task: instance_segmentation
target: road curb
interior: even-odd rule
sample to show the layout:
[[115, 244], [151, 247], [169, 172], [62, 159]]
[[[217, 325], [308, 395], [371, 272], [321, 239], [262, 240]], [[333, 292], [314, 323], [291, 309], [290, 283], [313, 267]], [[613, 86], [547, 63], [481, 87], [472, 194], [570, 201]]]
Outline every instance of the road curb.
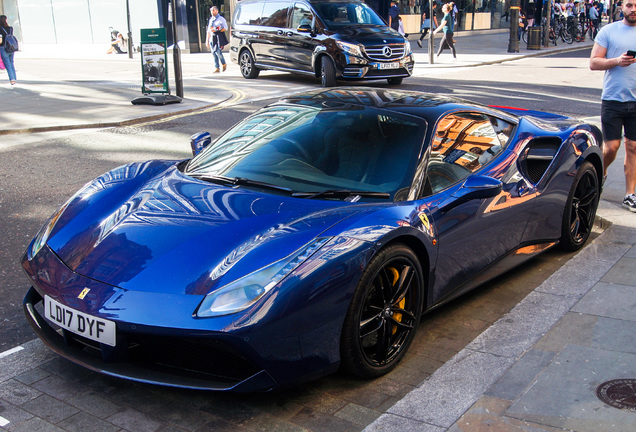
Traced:
[[231, 99], [231, 95], [218, 102], [200, 107], [192, 108], [136, 118], [125, 120], [110, 122], [102, 122], [71, 125], [48, 126], [16, 129], [0, 130], [0, 136], [7, 135], [35, 133], [85, 129], [106, 128], [126, 126], [134, 125], [147, 122], [165, 119], [175, 116], [192, 113], [197, 111], [201, 111], [218, 106]]

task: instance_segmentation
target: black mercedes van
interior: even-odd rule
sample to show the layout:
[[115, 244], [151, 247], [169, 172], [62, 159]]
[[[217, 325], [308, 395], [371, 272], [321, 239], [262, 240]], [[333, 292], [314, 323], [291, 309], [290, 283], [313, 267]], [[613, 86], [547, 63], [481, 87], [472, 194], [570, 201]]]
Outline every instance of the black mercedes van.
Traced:
[[230, 49], [231, 60], [239, 64], [242, 75], [249, 79], [256, 78], [262, 69], [278, 70], [320, 77], [323, 87], [335, 86], [338, 80], [387, 79], [390, 84], [400, 84], [404, 77], [409, 77], [413, 73], [414, 60], [409, 42], [397, 32], [386, 25], [385, 21], [373, 10], [360, 0], [243, 0], [238, 3], [233, 16]]

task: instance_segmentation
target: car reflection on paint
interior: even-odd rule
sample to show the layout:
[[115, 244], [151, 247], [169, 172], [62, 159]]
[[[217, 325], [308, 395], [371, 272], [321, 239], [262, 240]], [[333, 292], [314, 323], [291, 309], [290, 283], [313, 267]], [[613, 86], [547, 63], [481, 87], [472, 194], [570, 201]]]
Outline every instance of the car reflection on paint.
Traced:
[[262, 391], [298, 384], [342, 369], [363, 377], [376, 377], [391, 371], [407, 353], [422, 313], [448, 301], [553, 246], [574, 250], [582, 247], [590, 234], [601, 189], [601, 137], [598, 128], [560, 115], [477, 104], [423, 93], [380, 89], [343, 88], [292, 95], [257, 112], [212, 142], [204, 133], [193, 139], [194, 158], [181, 161], [155, 160], [118, 167], [86, 185], [57, 211], [38, 233], [23, 256], [22, 265], [32, 283], [24, 302], [26, 317], [40, 338], [63, 357], [97, 372], [142, 382], [209, 390]]

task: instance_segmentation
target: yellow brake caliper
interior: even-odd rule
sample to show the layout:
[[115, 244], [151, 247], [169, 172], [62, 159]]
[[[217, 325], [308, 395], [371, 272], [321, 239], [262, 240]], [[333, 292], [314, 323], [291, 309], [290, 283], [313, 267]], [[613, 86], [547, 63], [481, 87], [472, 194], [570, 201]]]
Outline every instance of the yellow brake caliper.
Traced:
[[[388, 268], [389, 271], [393, 277], [392, 286], [395, 286], [399, 279], [399, 274], [398, 270], [392, 267]], [[396, 313], [392, 316], [396, 321], [401, 322], [403, 315], [400, 313]], [[406, 300], [404, 297], [398, 304], [399, 307], [403, 309], [405, 306]], [[397, 325], [393, 325], [392, 330], [392, 334], [395, 334], [397, 330]]]

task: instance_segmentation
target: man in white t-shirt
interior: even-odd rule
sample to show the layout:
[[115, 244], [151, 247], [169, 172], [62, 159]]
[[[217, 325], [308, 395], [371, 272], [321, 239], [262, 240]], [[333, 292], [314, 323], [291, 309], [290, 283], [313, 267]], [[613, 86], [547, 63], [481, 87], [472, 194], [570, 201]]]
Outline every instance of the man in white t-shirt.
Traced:
[[626, 153], [624, 167], [626, 182], [626, 195], [623, 201], [623, 206], [632, 212], [636, 212], [636, 60], [633, 54], [636, 49], [636, 0], [623, 0], [622, 8], [624, 19], [602, 27], [597, 36], [591, 53], [590, 66], [592, 70], [605, 70], [603, 85], [601, 118], [604, 141], [603, 151], [604, 155], [604, 166], [606, 170], [616, 157], [624, 131]]

